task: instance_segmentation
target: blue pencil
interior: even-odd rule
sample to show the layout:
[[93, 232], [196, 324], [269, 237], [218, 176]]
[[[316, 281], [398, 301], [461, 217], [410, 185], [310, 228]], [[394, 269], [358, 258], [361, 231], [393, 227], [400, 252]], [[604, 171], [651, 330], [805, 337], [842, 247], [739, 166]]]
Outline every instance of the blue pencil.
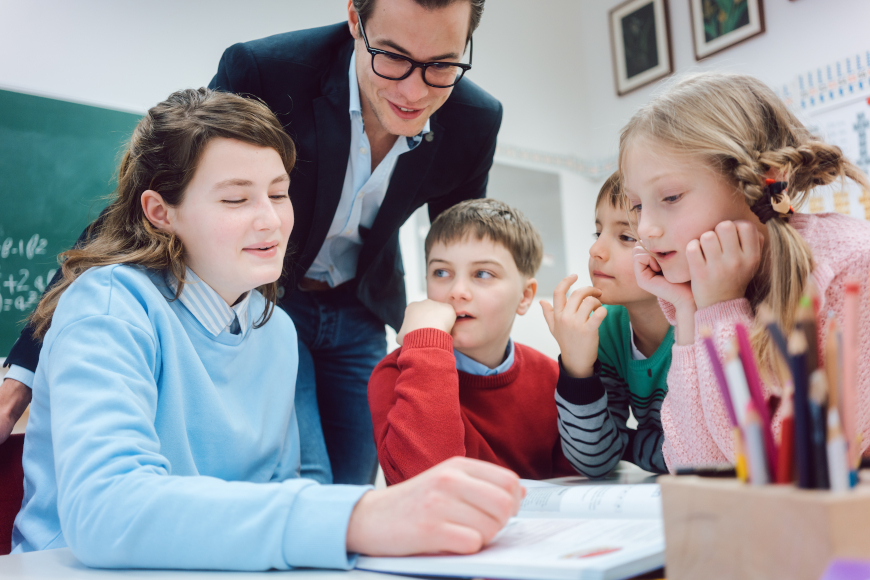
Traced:
[[807, 368], [807, 342], [805, 333], [800, 330], [794, 330], [790, 336], [788, 346], [791, 357], [791, 367], [794, 383], [794, 427], [795, 453], [798, 475], [798, 487], [808, 489], [813, 488], [813, 472], [810, 442], [809, 391]]

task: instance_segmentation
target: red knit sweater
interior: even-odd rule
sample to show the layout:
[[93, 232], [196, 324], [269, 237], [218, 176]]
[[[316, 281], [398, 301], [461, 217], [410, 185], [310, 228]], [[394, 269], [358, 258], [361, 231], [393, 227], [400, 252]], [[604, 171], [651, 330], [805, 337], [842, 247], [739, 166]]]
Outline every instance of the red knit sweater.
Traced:
[[457, 371], [452, 346], [452, 336], [442, 331], [427, 327], [405, 335], [403, 347], [389, 354], [374, 370], [369, 382], [368, 395], [379, 459], [388, 483], [393, 484], [404, 481], [453, 456], [463, 456], [483, 460], [509, 468], [523, 478], [540, 479], [577, 474], [563, 454], [557, 424], [557, 410], [554, 397], [559, 371], [558, 363], [531, 348], [515, 343], [515, 360], [510, 369], [498, 375], [477, 376]]

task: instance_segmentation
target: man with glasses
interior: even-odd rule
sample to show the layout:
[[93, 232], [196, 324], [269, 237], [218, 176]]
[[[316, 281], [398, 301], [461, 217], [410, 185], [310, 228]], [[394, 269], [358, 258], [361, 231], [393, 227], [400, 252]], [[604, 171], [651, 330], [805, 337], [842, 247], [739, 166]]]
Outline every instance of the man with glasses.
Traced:
[[502, 114], [501, 104], [463, 76], [472, 67], [471, 37], [480, 20], [485, 0], [349, 0], [348, 23], [284, 34], [234, 46], [225, 52], [211, 86], [261, 98], [275, 111], [298, 147], [298, 161], [291, 177], [290, 195], [297, 215], [281, 304], [293, 318], [299, 334], [300, 365], [296, 388], [296, 403], [302, 447], [302, 475], [327, 483], [372, 483], [378, 465], [367, 398], [367, 384], [373, 368], [386, 355], [385, 323], [399, 330], [406, 302], [398, 229], [418, 207], [427, 204], [431, 219], [461, 200], [484, 197]]
[[[280, 304], [292, 317], [298, 330], [300, 366], [296, 386], [296, 404], [302, 448], [302, 475], [327, 483], [370, 483], [375, 477], [377, 459], [367, 398], [367, 382], [374, 367], [386, 354], [385, 322], [398, 331], [404, 315], [405, 293], [397, 230], [417, 208], [427, 203], [430, 219], [461, 200], [484, 197], [502, 114], [500, 103], [463, 76], [471, 67], [471, 37], [481, 18], [484, 0], [348, 0], [348, 23], [282, 34], [232, 46], [224, 53], [210, 87], [255, 96], [271, 107], [296, 143], [298, 158], [291, 176], [290, 194], [296, 217], [286, 271], [279, 294]], [[26, 328], [5, 362], [13, 365], [0, 390], [0, 442], [4, 441], [31, 398], [29, 386], [38, 360], [39, 346]]]

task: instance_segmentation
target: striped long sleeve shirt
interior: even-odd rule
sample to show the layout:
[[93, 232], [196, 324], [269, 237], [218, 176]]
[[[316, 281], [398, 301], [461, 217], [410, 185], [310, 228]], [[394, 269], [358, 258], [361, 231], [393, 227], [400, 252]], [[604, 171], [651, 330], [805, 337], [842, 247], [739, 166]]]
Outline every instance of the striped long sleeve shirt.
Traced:
[[[662, 454], [664, 438], [660, 416], [661, 407], [667, 391], [667, 374], [670, 366], [673, 341], [673, 328], [656, 351], [649, 359], [637, 360], [632, 356], [631, 330], [627, 312], [623, 307], [607, 306], [608, 314], [599, 332], [599, 357], [593, 376], [585, 379], [571, 378], [561, 367], [556, 396], [559, 418], [559, 428], [564, 454], [579, 473], [591, 478], [603, 477], [610, 473], [622, 458], [648, 471], [665, 474], [667, 470]], [[637, 424], [636, 430], [628, 427], [630, 413], [634, 414]]]

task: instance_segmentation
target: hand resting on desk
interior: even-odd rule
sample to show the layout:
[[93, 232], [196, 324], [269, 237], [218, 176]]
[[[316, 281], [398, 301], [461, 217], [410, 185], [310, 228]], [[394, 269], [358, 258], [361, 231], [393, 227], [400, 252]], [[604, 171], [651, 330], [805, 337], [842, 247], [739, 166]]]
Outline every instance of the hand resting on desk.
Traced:
[[525, 493], [516, 474], [499, 466], [482, 461], [461, 457], [453, 457], [411, 479], [383, 490], [370, 491], [361, 498], [352, 512], [348, 528], [346, 545], [348, 551], [374, 556], [399, 556], [443, 551], [464, 554], [477, 552], [488, 543], [518, 510]]

